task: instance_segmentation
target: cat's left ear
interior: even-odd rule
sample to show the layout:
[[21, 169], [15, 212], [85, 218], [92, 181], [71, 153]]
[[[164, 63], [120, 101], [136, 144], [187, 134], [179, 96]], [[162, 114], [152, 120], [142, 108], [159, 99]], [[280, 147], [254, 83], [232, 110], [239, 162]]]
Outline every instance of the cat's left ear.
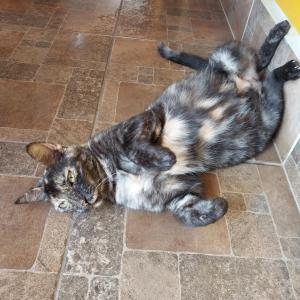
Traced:
[[35, 142], [28, 144], [26, 147], [27, 153], [34, 159], [40, 162], [41, 162], [47, 166], [54, 163], [59, 157], [62, 153], [62, 146], [58, 144], [44, 143]]
[[19, 197], [15, 202], [15, 204], [22, 204], [36, 202], [44, 201], [48, 201], [48, 198], [44, 191], [44, 187], [37, 186], [39, 187], [35, 187], [26, 192], [23, 196]]

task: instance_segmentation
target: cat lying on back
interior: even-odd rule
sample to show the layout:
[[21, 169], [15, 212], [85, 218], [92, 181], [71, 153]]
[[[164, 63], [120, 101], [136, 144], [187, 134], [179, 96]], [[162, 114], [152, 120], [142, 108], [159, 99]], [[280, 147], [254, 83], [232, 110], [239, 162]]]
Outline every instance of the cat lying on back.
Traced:
[[47, 143], [32, 143], [27, 146], [28, 153], [35, 159], [46, 164], [47, 168], [37, 185], [15, 202], [24, 203], [35, 201], [50, 201], [58, 211], [64, 212], [85, 210], [90, 207], [96, 207], [104, 200], [110, 200], [129, 208], [160, 212], [167, 208], [172, 211], [176, 218], [189, 226], [200, 226], [213, 223], [226, 213], [227, 203], [224, 198], [204, 199], [201, 193], [198, 174], [218, 168], [236, 165], [250, 159], [263, 150], [274, 134], [279, 125], [283, 110], [283, 86], [286, 81], [300, 78], [300, 65], [295, 61], [291, 61], [273, 71], [264, 78], [262, 72], [268, 65], [278, 45], [291, 26], [285, 20], [274, 27], [258, 52], [238, 42], [230, 42], [216, 49], [207, 60], [191, 54], [174, 52], [163, 44], [158, 47], [162, 57], [197, 70], [198, 71], [171, 85], [142, 113], [95, 135], [85, 145], [64, 147]]

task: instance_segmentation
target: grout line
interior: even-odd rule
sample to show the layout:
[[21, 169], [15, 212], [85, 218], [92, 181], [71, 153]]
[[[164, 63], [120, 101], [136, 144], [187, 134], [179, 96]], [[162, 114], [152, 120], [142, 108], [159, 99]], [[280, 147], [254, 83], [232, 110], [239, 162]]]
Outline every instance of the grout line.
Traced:
[[[229, 244], [230, 248], [230, 252], [231, 256], [234, 256], [232, 245], [231, 235], [230, 232], [227, 218], [226, 214], [224, 215], [226, 227], [228, 235]], [[221, 186], [218, 175], [216, 172], [216, 176], [219, 190], [221, 195], [223, 195], [224, 192], [223, 191], [221, 188]]]
[[[283, 161], [281, 160], [283, 165], [284, 165], [291, 154], [296, 146], [298, 142], [299, 140], [300, 142], [300, 133], [296, 138], [295, 140], [290, 148], [290, 149], [287, 154], [284, 160]], [[277, 145], [276, 146], [277, 148]]]
[[256, 0], [252, 0], [252, 3], [250, 9], [249, 14], [246, 21], [244, 29], [242, 34], [241, 41], [243, 40], [246, 30], [247, 29], [250, 18], [254, 5], [254, 4]]
[[284, 173], [288, 183], [288, 185], [294, 199], [296, 206], [298, 208], [299, 214], [300, 212], [300, 203], [298, 203], [296, 195], [294, 191], [294, 189], [289, 177], [288, 173], [285, 167], [285, 163], [282, 167]]
[[179, 299], [182, 299], [182, 295], [181, 284], [181, 280], [180, 265], [180, 258], [178, 253], [176, 254], [177, 258], [177, 270], [178, 274], [179, 288]]
[[227, 23], [232, 35], [233, 39], [236, 40], [234, 33], [231, 26], [228, 18], [222, 3], [222, 0], [219, 0], [219, 2], [222, 8], [222, 10], [225, 16]]
[[62, 261], [60, 270], [58, 274], [58, 278], [55, 290], [54, 296], [54, 300], [59, 300], [59, 294], [62, 282], [63, 274], [64, 276], [64, 268], [66, 263], [68, 250], [68, 247], [71, 235], [71, 230], [73, 226], [74, 222], [73, 216], [70, 221], [70, 222], [68, 230], [64, 253]]
[[121, 0], [121, 2], [116, 16], [116, 20], [114, 28], [112, 35], [112, 40], [110, 46], [110, 47], [106, 61], [106, 63], [103, 75], [101, 90], [98, 103], [96, 108], [96, 112], [93, 121], [92, 135], [94, 132], [95, 127], [99, 116], [99, 110], [103, 102], [103, 100], [106, 82], [105, 83], [106, 76], [108, 73], [108, 67], [110, 63], [115, 40], [116, 36], [117, 29], [120, 21], [120, 15], [122, 8], [123, 4], [123, 0]]
[[233, 256], [224, 254], [215, 254], [200, 252], [180, 251], [172, 251], [164, 250], [156, 249], [158, 250], [148, 249], [128, 249], [125, 251], [130, 252], [145, 252], [158, 253], [158, 252], [171, 254], [186, 255], [200, 255], [214, 257], [219, 257], [230, 258], [235, 259], [233, 258], [246, 259], [263, 259], [269, 261], [274, 261], [283, 260], [283, 258], [279, 256], [280, 257], [274, 257], [254, 256], [241, 256], [237, 255]]
[[120, 270], [118, 278], [118, 298], [121, 299], [121, 279], [123, 271], [123, 259], [124, 253], [128, 250], [126, 244], [126, 237], [127, 219], [127, 215], [128, 211], [125, 207], [124, 210], [125, 210], [124, 214], [124, 218], [123, 223], [124, 221], [123, 234], [123, 245], [121, 257], [120, 266]]
[[0, 173], [0, 176], [7, 177], [16, 177], [27, 178], [36, 179], [40, 178], [34, 175], [24, 175], [18, 174], [20, 175], [16, 174], [4, 173]]

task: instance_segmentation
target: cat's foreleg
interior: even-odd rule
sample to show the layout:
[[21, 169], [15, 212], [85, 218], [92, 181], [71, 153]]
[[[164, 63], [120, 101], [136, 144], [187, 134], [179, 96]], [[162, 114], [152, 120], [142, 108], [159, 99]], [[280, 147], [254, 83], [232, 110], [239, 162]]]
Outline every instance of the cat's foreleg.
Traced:
[[208, 60], [195, 55], [184, 52], [177, 52], [171, 49], [163, 43], [159, 43], [161, 44], [158, 47], [158, 51], [161, 57], [162, 57], [175, 63], [189, 67], [193, 69], [198, 70], [204, 69], [207, 65], [208, 64]]
[[281, 41], [290, 29], [290, 25], [288, 21], [286, 20], [277, 24], [272, 28], [263, 44], [260, 49], [258, 53], [258, 62], [257, 71], [261, 71], [268, 66], [272, 58], [273, 57], [278, 46]]
[[204, 226], [215, 222], [223, 216], [227, 211], [228, 205], [226, 200], [222, 198], [206, 199], [197, 194], [187, 193], [189, 194], [182, 195], [174, 199], [168, 204], [168, 208], [171, 210], [175, 217], [185, 225], [194, 227], [199, 226]]
[[176, 163], [176, 155], [169, 149], [160, 145], [158, 140], [159, 140], [163, 126], [162, 118], [158, 112], [148, 110], [141, 114], [130, 119], [124, 123], [122, 130], [122, 141], [124, 153], [130, 161], [134, 162], [134, 164], [146, 169], [161, 171], [165, 171], [171, 168]]

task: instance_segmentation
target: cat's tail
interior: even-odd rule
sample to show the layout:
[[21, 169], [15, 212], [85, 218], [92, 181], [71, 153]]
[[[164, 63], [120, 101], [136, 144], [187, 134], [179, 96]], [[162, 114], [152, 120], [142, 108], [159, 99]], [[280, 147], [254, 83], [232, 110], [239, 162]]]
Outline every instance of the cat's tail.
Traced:
[[195, 55], [184, 52], [177, 52], [173, 50], [167, 46], [162, 42], [161, 42], [158, 47], [158, 51], [161, 57], [162, 57], [175, 63], [189, 67], [193, 69], [198, 70], [202, 69], [206, 67], [208, 63], [208, 60]]

